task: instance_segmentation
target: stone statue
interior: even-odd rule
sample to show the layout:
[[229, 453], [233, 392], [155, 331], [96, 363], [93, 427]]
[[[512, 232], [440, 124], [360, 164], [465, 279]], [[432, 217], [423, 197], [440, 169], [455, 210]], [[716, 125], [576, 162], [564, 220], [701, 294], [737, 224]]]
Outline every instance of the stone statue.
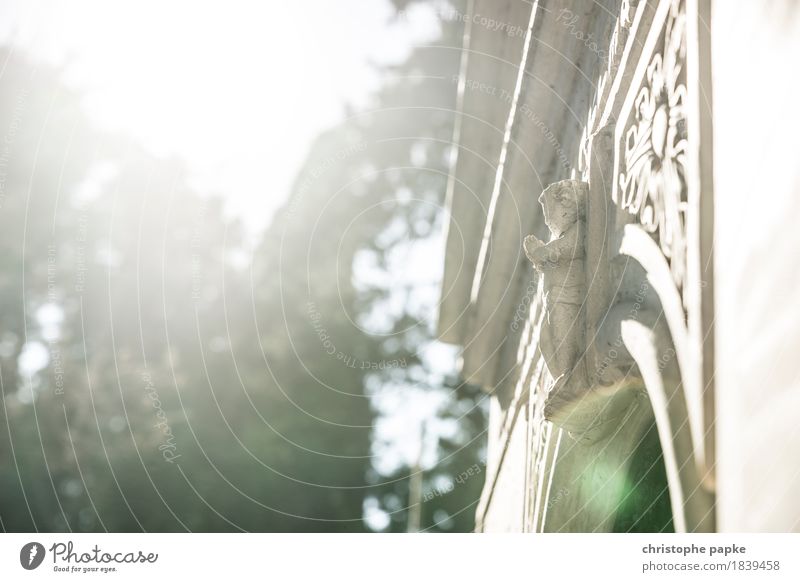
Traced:
[[545, 413], [576, 397], [587, 381], [583, 359], [584, 345], [584, 327], [581, 314], [586, 294], [585, 251], [585, 214], [588, 184], [577, 180], [565, 180], [549, 185], [538, 198], [543, 208], [545, 222], [551, 233], [550, 241], [546, 243], [531, 235], [524, 238], [524, 251], [536, 270], [543, 278], [545, 316], [540, 335], [539, 345], [541, 353], [550, 373], [556, 381], [548, 397]]

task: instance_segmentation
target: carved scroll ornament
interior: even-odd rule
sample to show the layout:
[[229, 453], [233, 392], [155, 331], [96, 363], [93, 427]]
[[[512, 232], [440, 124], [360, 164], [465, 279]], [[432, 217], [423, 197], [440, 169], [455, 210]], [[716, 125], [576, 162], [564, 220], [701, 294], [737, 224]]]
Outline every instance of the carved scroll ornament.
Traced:
[[635, 100], [629, 126], [625, 132], [621, 155], [622, 159], [617, 202], [621, 208], [636, 216], [640, 225], [657, 239], [663, 253], [668, 260], [676, 286], [682, 290], [685, 284], [687, 243], [686, 224], [687, 202], [687, 151], [688, 143], [686, 125], [686, 19], [683, 2], [674, 1], [663, 34], [663, 48], [651, 58], [642, 85]]

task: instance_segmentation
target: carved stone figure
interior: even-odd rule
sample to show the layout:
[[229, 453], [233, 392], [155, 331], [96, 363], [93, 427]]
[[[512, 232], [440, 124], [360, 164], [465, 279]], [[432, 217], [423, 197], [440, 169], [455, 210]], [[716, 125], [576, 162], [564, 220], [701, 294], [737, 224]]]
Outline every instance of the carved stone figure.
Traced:
[[586, 294], [585, 253], [585, 213], [588, 184], [577, 180], [564, 180], [547, 186], [539, 198], [544, 212], [545, 222], [551, 233], [550, 241], [546, 243], [531, 235], [525, 238], [524, 245], [526, 255], [543, 278], [544, 297], [546, 314], [540, 335], [540, 351], [550, 373], [557, 380], [548, 398], [551, 409], [558, 401], [571, 400], [575, 393], [586, 380], [582, 359], [584, 348], [584, 328], [581, 313]]

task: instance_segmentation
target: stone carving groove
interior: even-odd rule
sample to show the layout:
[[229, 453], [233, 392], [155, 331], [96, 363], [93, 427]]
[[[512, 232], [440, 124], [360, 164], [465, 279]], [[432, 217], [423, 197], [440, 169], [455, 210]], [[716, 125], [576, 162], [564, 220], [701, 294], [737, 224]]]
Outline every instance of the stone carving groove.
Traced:
[[632, 24], [634, 15], [639, 4], [639, 0], [623, 0], [620, 6], [620, 12], [610, 42], [609, 55], [607, 71], [607, 79], [610, 81], [616, 73], [620, 63], [622, 53], [628, 40], [630, 28]]
[[607, 52], [605, 71], [601, 74], [597, 84], [597, 90], [581, 136], [578, 167], [579, 173], [584, 174], [588, 167], [589, 161], [589, 151], [594, 132], [600, 129], [597, 125], [610, 94], [612, 85], [620, 67], [633, 23], [635, 14], [639, 5], [639, 0], [622, 0]]
[[657, 238], [662, 251], [669, 262], [672, 275], [678, 289], [683, 291], [686, 276], [687, 235], [686, 230], [687, 194], [687, 153], [688, 143], [686, 125], [686, 19], [684, 2], [677, 0], [671, 4], [660, 49], [650, 60], [621, 144], [621, 166], [616, 203], [624, 210], [635, 216], [642, 228]]

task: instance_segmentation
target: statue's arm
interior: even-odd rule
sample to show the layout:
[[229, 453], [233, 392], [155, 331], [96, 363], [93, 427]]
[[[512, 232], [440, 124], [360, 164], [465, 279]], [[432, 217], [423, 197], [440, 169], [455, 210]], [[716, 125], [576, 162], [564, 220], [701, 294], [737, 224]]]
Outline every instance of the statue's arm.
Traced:
[[547, 261], [550, 265], [554, 266], [576, 259], [583, 258], [585, 253], [580, 235], [580, 231], [577, 223], [566, 231], [562, 236], [547, 243], [539, 249], [541, 259]]

